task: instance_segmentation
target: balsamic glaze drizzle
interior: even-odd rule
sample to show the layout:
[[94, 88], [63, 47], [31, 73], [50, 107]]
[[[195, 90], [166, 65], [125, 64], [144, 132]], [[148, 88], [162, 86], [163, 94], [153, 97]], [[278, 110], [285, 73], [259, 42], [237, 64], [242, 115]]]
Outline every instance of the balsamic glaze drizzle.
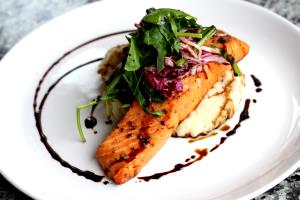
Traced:
[[[72, 49], [64, 54], [49, 67], [45, 72], [41, 78], [36, 88], [33, 101], [33, 108], [36, 125], [41, 141], [53, 159], [57, 161], [64, 167], [68, 168], [74, 173], [85, 178], [96, 182], [100, 182], [103, 180], [104, 176], [96, 174], [90, 171], [85, 171], [78, 168], [72, 165], [68, 162], [63, 159], [51, 146], [48, 142], [48, 139], [43, 130], [41, 119], [42, 117], [42, 112], [46, 101], [48, 97], [57, 84], [64, 78], [73, 72], [92, 63], [99, 62], [103, 58], [98, 58], [85, 63], [80, 65], [69, 71], [64, 74], [53, 83], [48, 89], [44, 95], [39, 105], [38, 104], [38, 98], [41, 87], [44, 81], [52, 69], [60, 63], [64, 59], [69, 55], [74, 52], [87, 45], [105, 38], [120, 34], [128, 33], [134, 30], [125, 30], [127, 31], [122, 31], [109, 34], [101, 36], [86, 42]], [[103, 184], [108, 184], [108, 181], [104, 181]]]
[[226, 133], [226, 137], [222, 137], [220, 140], [219, 144], [218, 144], [209, 151], [211, 152], [215, 150], [222, 144], [227, 140], [227, 138], [235, 134], [237, 129], [241, 126], [241, 122], [249, 118], [250, 118], [249, 113], [249, 109], [251, 101], [250, 99], [246, 99], [245, 104], [243, 110], [240, 115], [239, 121], [238, 122], [234, 127], [233, 129]]
[[262, 88], [256, 88], [255, 92], [256, 91], [258, 93], [262, 91]]
[[97, 124], [97, 120], [94, 116], [90, 116], [86, 118], [85, 121], [85, 127], [89, 129], [93, 129]]
[[93, 105], [91, 109], [90, 116], [93, 116], [96, 108], [98, 105], [99, 104], [94, 104], [96, 105]]
[[138, 178], [147, 182], [152, 179], [157, 179], [161, 178], [161, 177], [181, 170], [181, 169], [191, 165], [192, 164], [200, 160], [208, 154], [208, 152], [212, 152], [215, 150], [222, 144], [227, 140], [227, 138], [235, 134], [237, 129], [241, 126], [241, 122], [249, 118], [249, 109], [251, 100], [250, 99], [246, 99], [245, 104], [243, 110], [240, 115], [239, 121], [238, 122], [234, 127], [233, 129], [228, 132], [227, 131], [226, 137], [221, 137], [220, 142], [220, 143], [215, 146], [210, 150], [208, 151], [207, 149], [201, 150], [196, 150], [196, 152], [199, 156], [195, 159], [195, 155], [190, 158], [194, 160], [190, 161], [190, 159], [186, 159], [185, 162], [187, 163], [179, 163], [174, 166], [171, 170], [154, 174], [149, 176], [138, 177]]
[[44, 95], [41, 102], [39, 106], [37, 106], [37, 100], [38, 94], [37, 94], [46, 76], [43, 76], [37, 88], [36, 93], [34, 100], [34, 114], [36, 122], [36, 126], [38, 130], [40, 137], [41, 142], [42, 142], [52, 157], [54, 159], [60, 163], [63, 166], [70, 169], [73, 173], [75, 173], [80, 176], [82, 176], [88, 179], [92, 180], [96, 182], [101, 182], [104, 177], [105, 176], [96, 175], [95, 173], [88, 171], [84, 171], [72, 165], [63, 159], [51, 146], [48, 142], [47, 136], [45, 134], [43, 130], [41, 121], [42, 115], [43, 107], [47, 99], [51, 92], [60, 81], [68, 75], [77, 70], [83, 67], [92, 63], [97, 62], [101, 60], [101, 57], [100, 59], [96, 59], [83, 64], [78, 66], [64, 74], [51, 85]]
[[250, 75], [253, 80], [254, 84], [256, 87], [260, 87], [262, 84], [260, 80], [255, 76], [252, 74]]
[[241, 122], [249, 118], [250, 118], [249, 113], [249, 109], [251, 101], [250, 99], [246, 99], [245, 104], [243, 110], [240, 115], [239, 121], [238, 122], [234, 127], [233, 129], [228, 132], [227, 132], [226, 136], [228, 137], [233, 135], [235, 134], [237, 129], [241, 126]]
[[195, 152], [199, 155], [196, 159], [191, 161], [187, 161], [187, 162], [183, 164], [181, 163], [175, 165], [174, 168], [168, 171], [163, 172], [159, 173], [156, 173], [150, 176], [146, 176], [140, 177], [137, 178], [143, 180], [147, 182], [152, 179], [158, 179], [165, 175], [179, 171], [184, 168], [189, 166], [205, 157], [208, 153], [207, 149], [196, 149]]
[[260, 80], [255, 76], [252, 74], [250, 75], [253, 81], [255, 86], [256, 86], [256, 90], [254, 90], [258, 93], [262, 91], [262, 87], [261, 89], [262, 84]]

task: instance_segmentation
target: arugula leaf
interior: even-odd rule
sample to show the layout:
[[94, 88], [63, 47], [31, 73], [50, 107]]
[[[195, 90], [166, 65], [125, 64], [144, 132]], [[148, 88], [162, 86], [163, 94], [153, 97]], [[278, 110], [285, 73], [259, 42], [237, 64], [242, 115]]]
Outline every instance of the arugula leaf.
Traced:
[[131, 91], [138, 101], [140, 105], [143, 109], [144, 110], [149, 113], [157, 116], [161, 116], [162, 114], [162, 112], [158, 111], [150, 111], [148, 107], [147, 103], [139, 88], [140, 78], [138, 80], [136, 73], [134, 72], [126, 71], [123, 75], [124, 78], [130, 87]]
[[139, 69], [140, 67], [140, 53], [139, 49], [137, 45], [137, 40], [138, 40], [137, 36], [132, 36], [130, 39], [130, 47], [126, 63], [124, 68], [128, 71], [134, 71]]
[[195, 18], [190, 19], [182, 18], [177, 18], [176, 21], [177, 28], [178, 30], [182, 30], [192, 28], [200, 28], [202, 27], [198, 24], [197, 23], [197, 19]]
[[163, 35], [161, 33], [159, 29], [159, 27], [155, 27], [148, 30], [144, 33], [144, 35], [143, 42], [146, 44], [155, 48], [157, 52], [157, 68], [159, 72], [164, 66], [163, 57], [167, 55], [167, 53], [168, 47], [167, 42]]
[[173, 32], [172, 28], [170, 23], [166, 23], [168, 24], [165, 24], [165, 26], [159, 26], [159, 30], [162, 35], [163, 35], [165, 39], [171, 47], [172, 51], [180, 52], [179, 51], [179, 42], [176, 36], [176, 33]]
[[142, 95], [140, 90], [138, 86], [138, 80], [135, 72], [130, 71], [126, 71], [123, 75], [124, 78], [128, 84], [133, 94], [137, 99], [142, 108], [146, 108], [147, 106], [146, 101]]
[[168, 19], [170, 23], [171, 27], [172, 30], [174, 34], [176, 34], [178, 30], [177, 24], [174, 18], [173, 17], [169, 17]]
[[164, 25], [166, 16], [167, 17], [178, 18], [185, 18], [185, 20], [197, 20], [196, 18], [182, 11], [174, 9], [163, 8], [159, 9], [155, 9], [151, 8], [153, 9], [148, 9], [148, 13], [147, 15], [143, 17], [142, 21], [153, 24], [160, 25]]
[[148, 101], [159, 102], [157, 103], [161, 103], [166, 99], [162, 96], [161, 96], [158, 90], [156, 90], [148, 85], [145, 81], [142, 81], [141, 84], [141, 88], [143, 88], [142, 92], [145, 97]]

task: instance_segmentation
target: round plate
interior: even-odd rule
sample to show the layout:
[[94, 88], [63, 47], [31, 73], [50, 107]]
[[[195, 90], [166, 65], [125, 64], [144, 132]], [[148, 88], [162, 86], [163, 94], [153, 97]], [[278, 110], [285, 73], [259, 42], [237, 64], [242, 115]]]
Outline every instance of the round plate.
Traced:
[[[1, 116], [1, 138], [0, 142], [1, 166], [1, 173], [16, 186], [27, 194], [37, 199], [120, 199], [200, 199], [204, 200], [221, 199], [249, 199], [265, 191], [281, 181], [300, 166], [300, 125], [299, 121], [300, 111], [299, 52], [300, 37], [299, 30], [284, 19], [262, 8], [242, 1], [226, 0], [211, 0], [167, 1], [153, 0], [125, 1], [107, 0], [88, 5], [68, 13], [42, 26], [18, 43], [2, 60], [0, 66]], [[97, 97], [101, 80], [97, 73], [97, 67], [100, 61], [95, 59], [103, 57], [107, 49], [115, 45], [126, 42], [124, 31], [134, 29], [134, 23], [139, 22], [144, 15], [146, 9], [152, 7], [169, 7], [179, 9], [196, 16], [201, 24], [208, 25], [213, 24], [248, 43], [251, 49], [249, 55], [239, 64], [246, 76], [246, 96], [234, 117], [226, 123], [232, 127], [237, 123], [246, 98], [251, 100], [249, 111], [250, 118], [242, 122], [235, 135], [227, 139], [225, 143], [199, 161], [179, 171], [148, 182], [135, 178], [120, 186], [116, 185], [106, 177], [99, 183], [78, 175], [55, 160], [41, 141], [34, 114], [34, 95], [39, 82], [51, 65], [60, 59], [49, 72], [42, 83], [37, 98], [37, 105], [39, 106], [49, 87], [59, 80], [48, 96], [44, 104], [41, 123], [48, 142], [63, 160], [81, 170], [87, 170], [99, 175], [104, 175], [95, 158], [95, 149], [112, 128], [112, 125], [106, 125], [102, 106], [98, 106], [95, 111], [98, 123], [94, 130], [84, 129], [87, 140], [85, 144], [81, 143], [77, 132], [75, 112], [76, 107]], [[196, 154], [195, 149], [212, 149], [226, 133], [218, 129], [218, 134], [213, 137], [190, 144], [187, 139], [171, 138], [161, 150], [138, 175], [138, 177], [170, 170], [178, 163], [185, 163], [186, 159]], [[254, 75], [262, 81], [262, 92], [257, 93], [250, 75]], [[95, 61], [75, 70], [60, 79], [65, 74], [76, 67], [93, 60]], [[82, 111], [82, 121], [90, 114], [90, 108]]]

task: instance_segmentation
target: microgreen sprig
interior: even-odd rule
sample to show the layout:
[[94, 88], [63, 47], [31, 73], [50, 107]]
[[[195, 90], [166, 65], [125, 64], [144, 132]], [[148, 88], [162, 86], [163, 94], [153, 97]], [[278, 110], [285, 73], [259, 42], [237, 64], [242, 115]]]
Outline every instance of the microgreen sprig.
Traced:
[[86, 141], [85, 136], [84, 136], [81, 124], [81, 110], [83, 110], [95, 105], [99, 104], [100, 103], [104, 103], [106, 104], [115, 100], [116, 99], [116, 95], [112, 94], [110, 95], [102, 96], [97, 98], [97, 99], [92, 101], [88, 103], [77, 107], [76, 110], [76, 119], [78, 132], [81, 140], [84, 144]]
[[100, 103], [101, 101], [97, 99], [97, 100], [92, 101], [88, 103], [77, 107], [76, 110], [76, 115], [77, 127], [80, 138], [83, 143], [87, 142], [86, 141], [81, 125], [81, 120], [80, 120], [81, 118], [80, 111], [87, 108]]

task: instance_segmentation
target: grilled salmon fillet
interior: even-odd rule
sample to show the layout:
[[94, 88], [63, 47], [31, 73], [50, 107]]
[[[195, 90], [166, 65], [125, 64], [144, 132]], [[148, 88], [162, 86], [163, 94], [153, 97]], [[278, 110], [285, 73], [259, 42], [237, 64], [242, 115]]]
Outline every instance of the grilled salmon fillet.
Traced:
[[[231, 66], [214, 62], [210, 62], [205, 66], [203, 71], [196, 75], [187, 77], [183, 81], [183, 91], [174, 94], [162, 103], [151, 103], [149, 107], [153, 110], [158, 111], [163, 111], [163, 115], [159, 117], [144, 112], [137, 101], [133, 102], [129, 110], [115, 128], [99, 146], [96, 152], [96, 156], [105, 173], [117, 184], [121, 184], [133, 177], [141, 170], [162, 147], [175, 130], [180, 122], [186, 118], [195, 108], [206, 94], [220, 78], [222, 78], [227, 70], [231, 70]], [[219, 30], [218, 34], [205, 43], [207, 46], [214, 45], [228, 52], [238, 61], [248, 54], [249, 46], [245, 43], [233, 37], [228, 35]]]

